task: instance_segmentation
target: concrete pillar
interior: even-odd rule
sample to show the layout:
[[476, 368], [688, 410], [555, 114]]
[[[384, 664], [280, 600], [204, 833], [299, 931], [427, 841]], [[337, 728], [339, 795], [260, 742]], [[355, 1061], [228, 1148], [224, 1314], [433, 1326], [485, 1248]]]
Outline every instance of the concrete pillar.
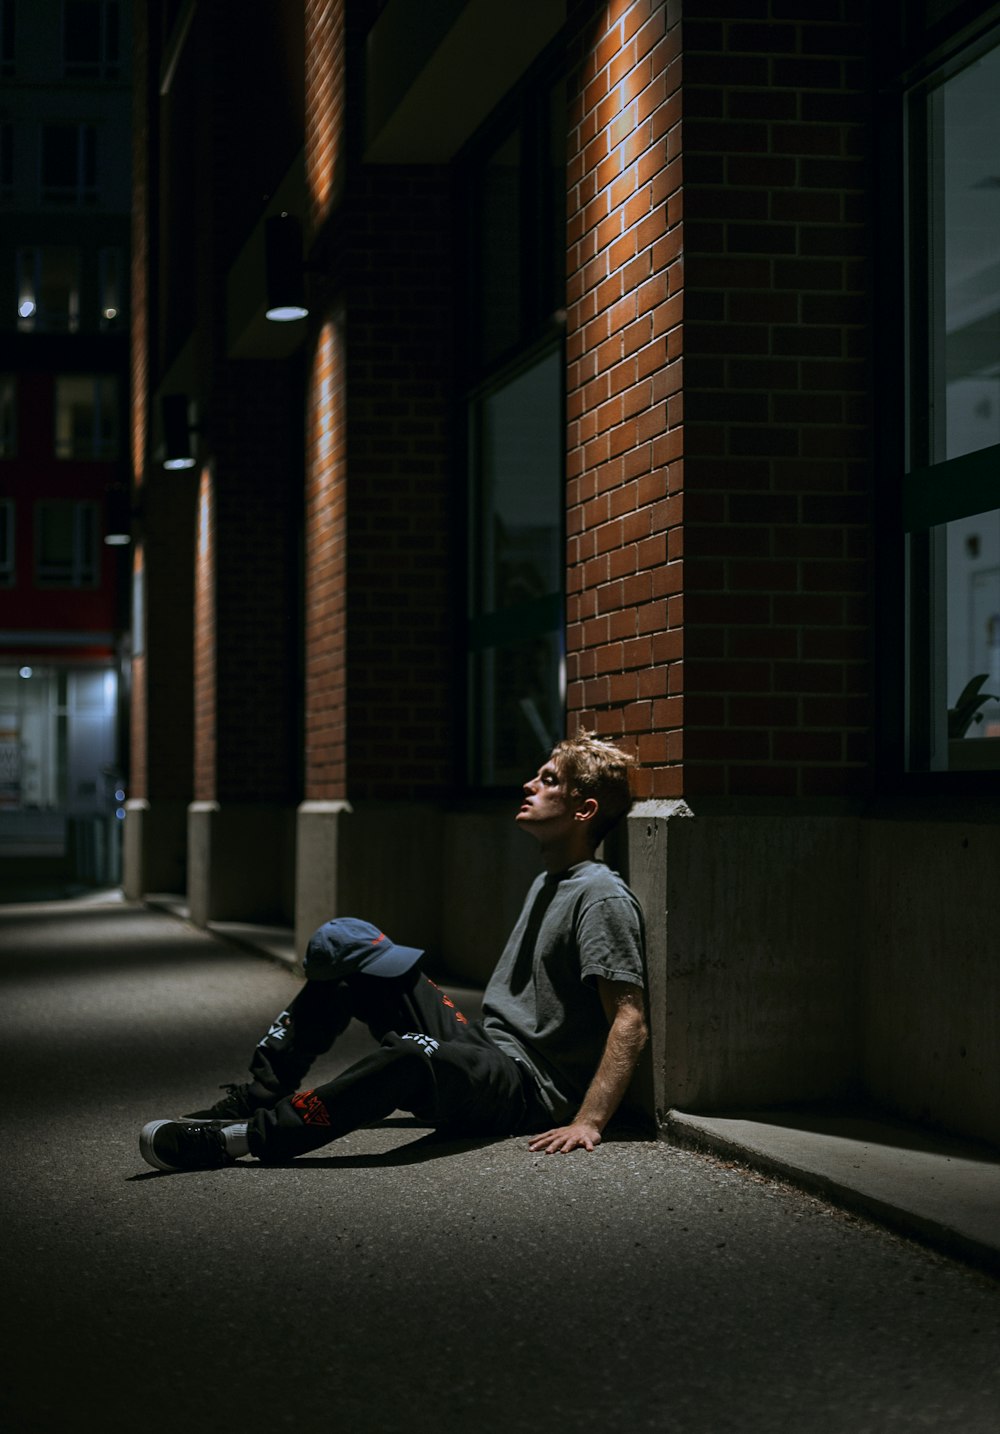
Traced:
[[154, 804], [144, 798], [127, 800], [123, 839], [123, 888], [128, 900], [138, 900], [148, 893], [180, 893], [185, 890], [186, 874], [186, 818], [187, 804], [182, 800], [161, 799]]
[[849, 1097], [860, 1090], [861, 908], [860, 819], [849, 814], [801, 813], [743, 803], [694, 813], [684, 802], [638, 803], [628, 820], [629, 876], [647, 917], [655, 1099], [660, 1119], [671, 1108], [701, 1111]]

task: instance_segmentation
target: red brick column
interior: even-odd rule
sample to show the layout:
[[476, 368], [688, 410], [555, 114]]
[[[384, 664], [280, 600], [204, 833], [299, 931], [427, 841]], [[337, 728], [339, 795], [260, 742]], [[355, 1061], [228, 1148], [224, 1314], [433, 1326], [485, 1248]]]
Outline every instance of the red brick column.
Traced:
[[632, 741], [643, 764], [639, 792], [645, 796], [677, 796], [681, 789], [682, 665], [682, 502], [684, 487], [681, 394], [683, 243], [680, 152], [681, 122], [679, 5], [618, 2], [581, 7], [577, 68], [571, 76], [568, 181], [568, 695], [569, 720]]
[[214, 487], [211, 469], [207, 466], [201, 471], [198, 489], [195, 537], [194, 614], [194, 797], [195, 801], [213, 801], [217, 795], [217, 637], [215, 586], [216, 545]]
[[311, 800], [341, 799], [346, 793], [346, 450], [344, 317], [335, 310], [322, 325], [312, 358], [307, 390], [304, 523], [305, 527], [305, 594], [304, 627], [305, 670], [304, 795]]

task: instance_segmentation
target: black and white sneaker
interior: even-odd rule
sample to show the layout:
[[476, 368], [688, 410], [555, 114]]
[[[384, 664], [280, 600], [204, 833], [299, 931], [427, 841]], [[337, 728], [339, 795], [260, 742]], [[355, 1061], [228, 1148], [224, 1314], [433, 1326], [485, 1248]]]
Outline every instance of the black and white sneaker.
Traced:
[[152, 1167], [169, 1172], [214, 1169], [233, 1164], [238, 1156], [247, 1153], [245, 1125], [186, 1122], [162, 1119], [148, 1123], [141, 1131], [139, 1144], [141, 1157]]

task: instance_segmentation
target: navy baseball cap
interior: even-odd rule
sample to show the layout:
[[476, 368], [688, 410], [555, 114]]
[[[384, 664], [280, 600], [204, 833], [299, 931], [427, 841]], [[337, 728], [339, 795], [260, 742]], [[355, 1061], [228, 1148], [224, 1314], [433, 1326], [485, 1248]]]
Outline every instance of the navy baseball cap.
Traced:
[[308, 941], [303, 970], [313, 979], [331, 979], [359, 973], [388, 977], [404, 974], [424, 955], [423, 950], [397, 944], [371, 923], [352, 917], [332, 919], [319, 928]]

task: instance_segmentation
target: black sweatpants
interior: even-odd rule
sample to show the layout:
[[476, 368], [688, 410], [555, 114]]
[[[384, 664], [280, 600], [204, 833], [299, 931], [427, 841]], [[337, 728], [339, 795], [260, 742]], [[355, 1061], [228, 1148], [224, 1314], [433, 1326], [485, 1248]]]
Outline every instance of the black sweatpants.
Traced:
[[[543, 1128], [551, 1123], [530, 1070], [494, 1045], [480, 1023], [470, 1023], [441, 990], [415, 968], [404, 976], [387, 978], [349, 973], [338, 979], [309, 979], [288, 1009], [280, 1014], [256, 1049], [251, 1066], [254, 1086], [262, 1093], [285, 1095], [273, 1108], [258, 1110], [247, 1124], [250, 1153], [267, 1162], [280, 1162], [315, 1149], [350, 1131], [385, 1118], [396, 1109], [407, 1110], [434, 1127], [456, 1133], [502, 1135]], [[353, 1017], [364, 1023], [379, 1043], [378, 1049], [326, 1084], [307, 1090], [298, 1089], [316, 1057], [329, 1049]]]

